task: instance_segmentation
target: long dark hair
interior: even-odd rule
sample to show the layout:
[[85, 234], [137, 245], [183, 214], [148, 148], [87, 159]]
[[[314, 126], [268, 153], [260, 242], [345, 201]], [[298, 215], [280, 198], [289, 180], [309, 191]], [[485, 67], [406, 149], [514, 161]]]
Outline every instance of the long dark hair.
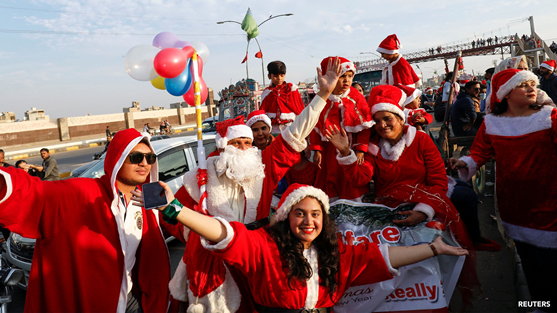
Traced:
[[[504, 113], [508, 110], [508, 102], [506, 98], [505, 98], [500, 102], [495, 104], [494, 109], [492, 112], [494, 115], [500, 115]], [[533, 104], [529, 107], [535, 110], [540, 110], [543, 106], [543, 104]]]
[[[283, 266], [289, 269], [288, 276], [288, 287], [293, 290], [292, 281], [297, 280], [303, 283], [312, 276], [313, 273], [310, 265], [303, 255], [304, 246], [295, 235], [291, 231], [289, 219], [276, 223], [267, 229], [267, 231], [276, 243], [280, 254], [283, 260]], [[322, 230], [318, 237], [312, 243], [317, 248], [318, 254], [318, 263], [319, 267], [318, 274], [321, 280], [320, 285], [329, 288], [329, 295], [331, 299], [338, 286], [337, 275], [339, 268], [340, 256], [336, 234], [337, 230], [336, 224], [323, 209], [323, 205], [318, 199], [323, 215]]]

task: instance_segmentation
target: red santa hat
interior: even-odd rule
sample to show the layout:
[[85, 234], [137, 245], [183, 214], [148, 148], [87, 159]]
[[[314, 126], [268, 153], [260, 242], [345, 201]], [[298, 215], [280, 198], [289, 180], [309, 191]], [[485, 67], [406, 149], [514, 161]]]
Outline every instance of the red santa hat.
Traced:
[[307, 197], [312, 197], [316, 199], [323, 205], [324, 213], [329, 213], [329, 199], [327, 195], [320, 189], [311, 186], [294, 183], [295, 184], [290, 185], [287, 189], [283, 194], [279, 203], [275, 218], [275, 221], [283, 221], [287, 219], [292, 207], [302, 200]]
[[216, 123], [216, 128], [217, 134], [215, 138], [216, 144], [219, 149], [225, 148], [230, 140], [241, 137], [253, 139], [253, 133], [250, 127], [247, 126], [244, 122], [244, 116], [240, 115], [234, 119], [230, 119], [220, 122]]
[[431, 90], [432, 91], [434, 90], [430, 87], [427, 87], [425, 91], [426, 93]]
[[551, 71], [554, 71], [557, 66], [556, 65], [556, 61], [554, 60], [547, 60], [549, 61], [545, 61], [539, 66], [546, 68]]
[[390, 112], [399, 116], [405, 121], [405, 115], [402, 108], [406, 99], [406, 94], [400, 89], [394, 86], [388, 85], [380, 85], [373, 88], [370, 93], [368, 102], [371, 108], [372, 117], [376, 112], [383, 111]]
[[271, 127], [271, 121], [269, 117], [266, 114], [264, 110], [258, 110], [251, 112], [248, 116], [247, 126], [250, 127], [257, 122], [260, 121], [264, 122], [270, 129]]
[[524, 82], [530, 81], [534, 81], [537, 86], [539, 83], [538, 77], [533, 73], [529, 71], [525, 70], [511, 69], [507, 69], [497, 73], [493, 76], [491, 86], [492, 86], [491, 99], [491, 110], [493, 111], [496, 104], [501, 102], [514, 88]]
[[381, 53], [391, 54], [395, 54], [399, 53], [399, 49], [402, 48], [402, 47], [398, 38], [397, 38], [396, 34], [392, 34], [392, 35], [387, 36], [380, 44], [376, 51], [380, 52]]
[[422, 91], [421, 90], [398, 83], [396, 86], [404, 92], [406, 96], [406, 99], [403, 104], [403, 107], [415, 100], [415, 99], [420, 97], [422, 95]]
[[[354, 65], [351, 61], [347, 59], [342, 57], [338, 57], [341, 63], [342, 71], [341, 75], [343, 75], [348, 71], [353, 71], [355, 75], [356, 69]], [[323, 59], [321, 63], [322, 75], [325, 75], [327, 71], [327, 68], [329, 60], [334, 61], [336, 57], [328, 57]]]

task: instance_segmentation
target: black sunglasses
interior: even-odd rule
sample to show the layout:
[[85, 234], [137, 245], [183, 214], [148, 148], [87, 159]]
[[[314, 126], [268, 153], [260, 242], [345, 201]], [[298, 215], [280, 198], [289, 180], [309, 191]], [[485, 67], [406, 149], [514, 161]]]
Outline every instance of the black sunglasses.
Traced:
[[152, 153], [133, 152], [128, 155], [128, 156], [130, 163], [135, 164], [140, 164], [145, 158], [147, 162], [147, 163], [151, 165], [155, 163], [157, 158], [157, 154]]

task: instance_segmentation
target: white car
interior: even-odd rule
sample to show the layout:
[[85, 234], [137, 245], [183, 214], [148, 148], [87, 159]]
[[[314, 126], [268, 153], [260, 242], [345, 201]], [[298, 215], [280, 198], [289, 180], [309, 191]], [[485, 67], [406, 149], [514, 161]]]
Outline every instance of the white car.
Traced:
[[[176, 137], [150, 142], [157, 156], [159, 171], [159, 180], [165, 182], [169, 185], [174, 193], [182, 186], [182, 175], [186, 172], [196, 168], [198, 163], [197, 158], [197, 136], [185, 136], [183, 137]], [[100, 178], [104, 174], [104, 160], [101, 160], [83, 173], [78, 177]], [[215, 138], [215, 134], [204, 134], [204, 144], [206, 156], [216, 150]]]

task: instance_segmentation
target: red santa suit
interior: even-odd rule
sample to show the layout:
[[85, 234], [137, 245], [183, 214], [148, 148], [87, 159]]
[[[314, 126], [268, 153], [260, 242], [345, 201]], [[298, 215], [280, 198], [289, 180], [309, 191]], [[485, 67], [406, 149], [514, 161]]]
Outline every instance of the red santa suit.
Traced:
[[407, 61], [400, 54], [395, 61], [389, 63], [383, 68], [382, 73], [382, 77], [379, 84], [388, 85], [394, 85], [399, 83], [405, 85], [412, 87], [417, 87], [421, 86], [421, 82], [419, 78], [413, 69]]
[[325, 108], [321, 113], [319, 120], [315, 128], [310, 137], [310, 150], [321, 151], [321, 166], [318, 171], [315, 186], [325, 191], [330, 198], [335, 198], [355, 200], [359, 198], [370, 191], [368, 186], [354, 186], [349, 181], [345, 181], [340, 167], [335, 159], [336, 153], [336, 149], [328, 140], [325, 136], [325, 131], [331, 126], [335, 126], [339, 129], [343, 128], [348, 133], [353, 149], [363, 152], [367, 151], [367, 145], [371, 131], [370, 128], [374, 124], [366, 99], [354, 87], [350, 87], [347, 91], [340, 95], [330, 95]]
[[268, 117], [271, 118], [272, 124], [272, 133], [280, 133], [281, 130], [280, 125], [291, 123], [300, 113], [305, 107], [298, 90], [298, 86], [294, 84], [285, 82], [278, 86], [272, 85], [266, 88], [261, 95], [261, 105], [260, 110], [265, 111]]
[[[144, 137], [133, 128], [116, 133], [110, 145], [104, 164], [105, 175], [98, 179], [81, 178], [59, 181], [43, 182], [21, 170], [13, 168], [0, 169], [0, 173], [6, 181], [6, 187], [0, 191], [0, 223], [5, 227], [23, 236], [37, 239], [30, 275], [25, 308], [25, 312], [125, 312], [128, 294], [131, 290], [140, 301], [144, 312], [165, 312], [168, 308], [170, 271], [169, 255], [156, 212], [145, 210], [132, 204], [124, 205], [120, 198], [116, 185], [117, 174], [129, 153]], [[158, 170], [155, 162], [147, 181], [158, 179]]]
[[[171, 295], [176, 299], [193, 303], [197, 301], [207, 307], [209, 312], [246, 312], [250, 310], [252, 305], [249, 299], [249, 292], [244, 292], [240, 289], [245, 286], [245, 278], [232, 268], [224, 266], [223, 262], [217, 259], [209, 252], [202, 248], [199, 235], [193, 233], [189, 233], [189, 229], [180, 225], [172, 231], [179, 238], [187, 242], [184, 256], [180, 263], [170, 284]], [[300, 160], [299, 152], [305, 150], [306, 144], [305, 140], [317, 122], [320, 113], [327, 102], [317, 96], [281, 134], [264, 150], [258, 152], [261, 156], [262, 162], [265, 166], [265, 176], [247, 185], [241, 186], [245, 195], [245, 205], [243, 217], [240, 221], [247, 224], [269, 217], [273, 192], [278, 183], [290, 168]], [[229, 179], [216, 171], [215, 166], [216, 157], [207, 158], [207, 209], [210, 215], [223, 218], [228, 221], [233, 221], [237, 220], [225, 191], [222, 179]], [[200, 197], [195, 170], [184, 174], [184, 186], [179, 189], [175, 196], [186, 207], [193, 208], [198, 204]]]
[[202, 239], [203, 246], [212, 251], [217, 256], [241, 271], [246, 277], [255, 303], [268, 307], [290, 309], [313, 308], [322, 308], [331, 307], [340, 300], [347, 288], [354, 285], [368, 284], [391, 279], [393, 274], [398, 275], [397, 271], [391, 267], [388, 257], [388, 246], [371, 243], [354, 246], [344, 245], [342, 240], [338, 241], [340, 253], [340, 262], [337, 277], [338, 284], [336, 292], [330, 298], [328, 288], [319, 285], [319, 278], [317, 274], [319, 270], [317, 249], [313, 246], [304, 250], [304, 255], [312, 267], [314, 275], [304, 283], [296, 280], [291, 281], [293, 289], [288, 287], [288, 269], [283, 268], [280, 254], [276, 243], [263, 227], [254, 231], [249, 231], [240, 223], [235, 222], [229, 223], [219, 218], [227, 230], [227, 238], [213, 246], [206, 240]]
[[501, 221], [507, 234], [513, 239], [539, 247], [557, 249], [557, 183], [555, 172], [557, 165], [557, 109], [545, 105], [540, 111], [526, 117], [504, 117], [491, 114], [487, 115], [477, 134], [468, 156], [461, 158], [468, 166], [467, 170], [463, 169], [459, 170], [462, 179], [467, 180], [495, 154], [497, 162], [496, 180], [497, 184], [496, 192]]

